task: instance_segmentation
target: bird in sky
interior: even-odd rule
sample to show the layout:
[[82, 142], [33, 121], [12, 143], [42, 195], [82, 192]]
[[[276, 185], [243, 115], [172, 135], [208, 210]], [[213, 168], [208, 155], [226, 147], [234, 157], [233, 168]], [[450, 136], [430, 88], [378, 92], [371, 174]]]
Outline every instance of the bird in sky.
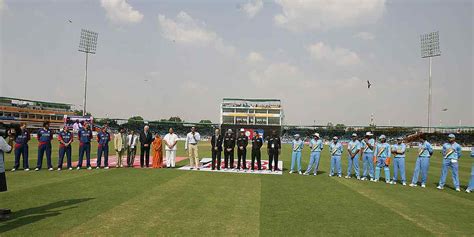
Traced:
[[367, 86], [369, 90], [371, 86], [372, 85], [368, 79], [367, 82]]
[[444, 112], [449, 111], [447, 110], [449, 109], [445, 108], [441, 110]]
[[72, 23], [72, 20], [70, 19], [67, 21], [70, 23]]

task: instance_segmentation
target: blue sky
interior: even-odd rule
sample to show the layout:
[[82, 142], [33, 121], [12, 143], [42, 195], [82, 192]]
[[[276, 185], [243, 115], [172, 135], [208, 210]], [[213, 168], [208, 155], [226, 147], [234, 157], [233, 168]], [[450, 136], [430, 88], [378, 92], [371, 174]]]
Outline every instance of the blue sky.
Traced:
[[[150, 120], [178, 115], [188, 121], [207, 119], [218, 122], [220, 101], [223, 97], [282, 98], [287, 124], [324, 124], [328, 122], [361, 125], [367, 124], [373, 112], [379, 125], [426, 125], [428, 76], [428, 60], [420, 58], [420, 34], [439, 29], [442, 55], [433, 59], [433, 125], [474, 125], [473, 94], [473, 1], [465, 0], [444, 1], [428, 0], [397, 1], [379, 0], [309, 1], [287, 0], [265, 1], [256, 0], [224, 1], [211, 0], [199, 1], [184, 0], [172, 1], [130, 0], [42, 0], [0, 0], [1, 28], [1, 70], [0, 93], [4, 96], [82, 104], [85, 55], [77, 51], [81, 27], [99, 32], [97, 54], [90, 57], [89, 69], [88, 110], [98, 117], [127, 118], [134, 115], [141, 115]], [[366, 80], [371, 80], [372, 88], [367, 91]]]

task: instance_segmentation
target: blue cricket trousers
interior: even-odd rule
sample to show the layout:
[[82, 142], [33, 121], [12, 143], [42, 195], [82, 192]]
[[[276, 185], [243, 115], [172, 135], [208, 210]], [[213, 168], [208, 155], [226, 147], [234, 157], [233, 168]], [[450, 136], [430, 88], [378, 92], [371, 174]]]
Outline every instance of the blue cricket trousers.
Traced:
[[430, 162], [430, 158], [428, 157], [418, 157], [416, 161], [414, 173], [412, 180], [412, 184], [417, 184], [419, 178], [419, 174], [421, 170], [421, 182], [422, 184], [426, 184]]
[[98, 150], [97, 155], [98, 153], [97, 163], [97, 167], [100, 167], [102, 162], [102, 153], [104, 156], [104, 167], [108, 167], [108, 157], [109, 149], [108, 144], [106, 145], [100, 145], [98, 146]]
[[472, 164], [471, 173], [471, 178], [468, 186], [468, 190], [472, 190], [470, 191], [474, 190], [474, 163]]
[[298, 170], [296, 171], [301, 171], [301, 151], [293, 151], [292, 155], [291, 170], [292, 171], [294, 171], [295, 162], [296, 163]]
[[393, 181], [397, 181], [398, 179], [398, 172], [400, 172], [401, 180], [402, 182], [406, 182], [405, 165], [405, 158], [399, 158], [395, 157], [393, 160], [393, 166], [394, 172], [393, 177]]
[[45, 152], [46, 154], [47, 163], [48, 169], [51, 168], [52, 168], [51, 157], [51, 143], [47, 143], [43, 144], [40, 144], [38, 147], [38, 155], [37, 166], [36, 168], [40, 169], [42, 168], [43, 156]]
[[59, 151], [58, 168], [61, 168], [62, 170], [64, 157], [66, 154], [67, 160], [67, 168], [71, 168], [72, 166], [72, 162], [71, 158], [72, 154], [72, 149], [71, 145], [70, 145], [66, 147], [64, 146], [60, 146]]
[[334, 175], [337, 170], [337, 175], [342, 175], [341, 160], [341, 156], [337, 156], [333, 155], [331, 158], [330, 174], [331, 176]]
[[353, 157], [355, 158], [351, 158], [351, 157], [349, 154], [347, 158], [348, 160], [348, 165], [347, 176], [351, 176], [351, 172], [353, 167], [356, 175], [356, 177], [360, 177], [359, 170], [359, 154], [358, 154]]
[[321, 152], [317, 151], [312, 151], [310, 155], [310, 161], [306, 171], [306, 173], [310, 173], [314, 166], [314, 174], [317, 174], [317, 172], [319, 165], [320, 156]]
[[385, 176], [385, 180], [386, 182], [390, 181], [390, 171], [389, 166], [386, 165], [386, 158], [383, 158], [379, 157], [378, 159], [377, 157], [377, 162], [375, 170], [375, 180], [379, 180], [381, 171], [382, 167], [383, 168]]
[[28, 146], [26, 143], [15, 148], [14, 152], [15, 158], [14, 169], [18, 169], [20, 164], [20, 156], [22, 156], [23, 160], [23, 168], [25, 169], [29, 168], [28, 155]]
[[91, 144], [89, 143], [80, 143], [79, 150], [79, 156], [78, 167], [82, 167], [83, 161], [83, 157], [85, 153], [86, 156], [86, 161], [87, 167], [90, 167], [90, 152]]
[[454, 188], [458, 188], [460, 187], [459, 180], [459, 176], [458, 171], [459, 163], [457, 159], [456, 158], [455, 162], [452, 162], [452, 159], [445, 159], [447, 158], [443, 159], [441, 175], [439, 183], [439, 186], [443, 187], [445, 185], [446, 181], [447, 173], [448, 173], [448, 169], [452, 169], [451, 170]]
[[373, 178], [374, 176], [374, 171], [373, 156], [373, 152], [365, 152], [367, 153], [363, 153], [362, 162], [363, 160], [363, 176]]

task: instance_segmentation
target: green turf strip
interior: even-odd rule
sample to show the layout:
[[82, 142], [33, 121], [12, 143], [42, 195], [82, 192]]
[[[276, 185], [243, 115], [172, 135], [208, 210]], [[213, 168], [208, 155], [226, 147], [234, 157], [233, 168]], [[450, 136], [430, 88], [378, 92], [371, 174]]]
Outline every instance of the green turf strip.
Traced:
[[[340, 178], [328, 177], [329, 159], [327, 148], [323, 152], [320, 164], [320, 176], [288, 175], [291, 148], [285, 144], [281, 155], [286, 169], [283, 176], [196, 172], [167, 169], [125, 169], [67, 171], [7, 172], [9, 191], [0, 195], [0, 207], [10, 207], [14, 212], [11, 220], [0, 223], [0, 236], [119, 235], [152, 235], [193, 236], [198, 235], [221, 236], [235, 235], [248, 236], [300, 236], [331, 235], [335, 236], [402, 235], [418, 236], [443, 235], [470, 236], [474, 227], [473, 221], [474, 195], [455, 192], [452, 188], [451, 177], [448, 173], [446, 190], [440, 191], [435, 189], [440, 176], [441, 156], [437, 150], [431, 161], [427, 188], [402, 186]], [[460, 178], [462, 187], [466, 186], [470, 176], [471, 160], [465, 151], [460, 162]], [[411, 149], [407, 155], [406, 167], [408, 183], [412, 177], [416, 151]], [[200, 143], [200, 157], [210, 157], [208, 143]], [[35, 144], [33, 140], [30, 149], [30, 163], [33, 168], [36, 161]], [[308, 165], [309, 150], [303, 150], [303, 169]], [[178, 156], [185, 156], [184, 143], [178, 143]], [[345, 153], [342, 162], [344, 176], [348, 167]], [[12, 167], [13, 155], [7, 154], [7, 167]], [[57, 162], [57, 148], [54, 144], [53, 165]], [[77, 147], [72, 152], [77, 160]], [[263, 149], [262, 158], [268, 159]], [[188, 164], [187, 159], [178, 165]]]

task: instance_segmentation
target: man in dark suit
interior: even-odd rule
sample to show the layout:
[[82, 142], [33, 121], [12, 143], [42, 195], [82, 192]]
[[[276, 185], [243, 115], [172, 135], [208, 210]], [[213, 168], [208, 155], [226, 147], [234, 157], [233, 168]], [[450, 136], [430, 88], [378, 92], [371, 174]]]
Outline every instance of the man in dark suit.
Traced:
[[222, 148], [223, 138], [220, 132], [220, 129], [218, 128], [216, 129], [215, 130], [215, 134], [212, 136], [211, 141], [212, 161], [212, 170], [215, 170], [216, 166], [216, 161], [217, 163], [217, 170], [220, 170], [221, 166], [221, 156]]
[[153, 137], [150, 131], [149, 132], [149, 127], [147, 124], [144, 128], [144, 129], [140, 134], [141, 151], [140, 156], [140, 162], [141, 168], [144, 168], [144, 160], [145, 162], [146, 167], [149, 167], [149, 162], [150, 148], [151, 144], [153, 141]]

